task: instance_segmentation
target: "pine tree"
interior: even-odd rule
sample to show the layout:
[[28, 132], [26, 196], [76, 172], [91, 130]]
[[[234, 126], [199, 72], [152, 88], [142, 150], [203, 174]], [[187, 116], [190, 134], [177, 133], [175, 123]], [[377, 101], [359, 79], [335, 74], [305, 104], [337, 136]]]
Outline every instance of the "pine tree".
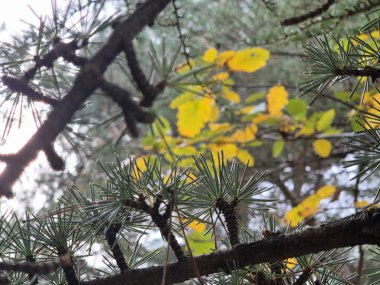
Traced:
[[[380, 241], [380, 211], [377, 207], [378, 193], [372, 197], [373, 202], [352, 215], [316, 226], [317, 222], [311, 214], [302, 217], [312, 217], [298, 224], [286, 224], [272, 211], [276, 204], [265, 182], [265, 171], [253, 171], [249, 162], [245, 165], [235, 159], [229, 159], [226, 151], [207, 151], [191, 158], [192, 168], [183, 167], [182, 160], [168, 147], [168, 155], [173, 163], [169, 166], [165, 157], [146, 156], [142, 160], [115, 154], [113, 163], [98, 163], [102, 170], [97, 180], [84, 191], [74, 186], [66, 188], [57, 204], [46, 212], [21, 218], [15, 213], [4, 213], [0, 219], [0, 284], [173, 284], [187, 281], [202, 284], [360, 284], [366, 280], [378, 284], [380, 271], [375, 268], [363, 278], [363, 262], [359, 263], [357, 274], [347, 269], [353, 256], [352, 247], [359, 246], [361, 253], [365, 251], [376, 261], [380, 253], [376, 247]], [[44, 152], [52, 170], [62, 171], [66, 163], [57, 147], [62, 136], [78, 148], [75, 136], [83, 138], [82, 130], [91, 131], [90, 123], [82, 117], [88, 107], [85, 102], [99, 93], [103, 98], [94, 100], [95, 110], [104, 115], [103, 102], [108, 99], [120, 112], [116, 115], [107, 114], [106, 127], [122, 117], [124, 130], [119, 135], [128, 134], [132, 140], [141, 134], [139, 127], [160, 121], [152, 108], [163, 94], [188, 85], [197, 86], [202, 94], [213, 94], [217, 80], [206, 81], [203, 74], [213, 67], [226, 65], [232, 71], [253, 71], [240, 63], [246, 50], [234, 52], [224, 62], [196, 67], [189, 46], [194, 44], [194, 35], [186, 36], [182, 19], [186, 4], [175, 0], [148, 0], [143, 3], [131, 1], [107, 1], [70, 2], [62, 12], [56, 7], [49, 22], [41, 17], [39, 27], [32, 26], [23, 36], [15, 37], [11, 44], [2, 44], [2, 77], [4, 104], [11, 105], [4, 133], [10, 132], [18, 105], [31, 111], [39, 125], [37, 131], [17, 153], [0, 155], [0, 159], [6, 166], [0, 177], [0, 196], [13, 198], [12, 186], [40, 151]], [[359, 89], [363, 101], [377, 90], [379, 51], [379, 18], [375, 17], [380, 2], [374, 0], [344, 4], [330, 0], [297, 16], [282, 17], [281, 27], [296, 26], [300, 31], [326, 24], [332, 34], [337, 20], [358, 15], [374, 9], [371, 20], [360, 30], [361, 34], [343, 39], [325, 32], [313, 37], [305, 47], [304, 59], [308, 67], [307, 79], [300, 87], [302, 95], [316, 93], [311, 103], [317, 103], [331, 84], [345, 80], [352, 86], [347, 99], [355, 96]], [[380, 164], [379, 152], [380, 138], [378, 129], [380, 118], [378, 106], [372, 105], [367, 108], [361, 107], [357, 120], [360, 130], [345, 140], [345, 147], [351, 150], [343, 156], [354, 154], [345, 166], [358, 168], [356, 184], [374, 181], [377, 187], [376, 172]], [[150, 33], [142, 30], [150, 25], [151, 40], [155, 41], [171, 26], [177, 35], [167, 40], [180, 43], [171, 58], [167, 56], [164, 43], [160, 55], [152, 42], [150, 60], [142, 59], [140, 48]], [[272, 1], [263, 0], [257, 5], [278, 19], [282, 4]], [[290, 200], [294, 211], [299, 212], [302, 201], [287, 190], [281, 176], [275, 182], [283, 187], [283, 195]], [[328, 111], [318, 115], [318, 130], [326, 130], [331, 124], [336, 111]], [[281, 154], [286, 139], [298, 139], [282, 129], [279, 133], [283, 139], [273, 147], [273, 158]], [[333, 195], [332, 186], [322, 187], [306, 199], [321, 199]], [[149, 250], [147, 234], [160, 236], [164, 245], [162, 249]], [[119, 13], [102, 19], [102, 13], [115, 3], [126, 8]], [[315, 152], [323, 158], [325, 151], [323, 137], [316, 136]], [[294, 101], [290, 113], [296, 118], [305, 107], [301, 101]], [[150, 61], [159, 75], [159, 80], [147, 73], [144, 65]], [[99, 266], [97, 259], [84, 263], [100, 248], [104, 266]], [[123, 85], [110, 75], [115, 68], [129, 83]], [[198, 7], [217, 4], [189, 0], [188, 7]], [[70, 24], [78, 14], [83, 31], [73, 28]], [[244, 9], [251, 1], [237, 1], [238, 8]], [[162, 138], [166, 122], [162, 121], [158, 132]], [[272, 91], [285, 93], [282, 86], [276, 85]], [[265, 41], [281, 41], [271, 35]], [[265, 49], [253, 50], [265, 57]], [[177, 68], [181, 55], [185, 63]], [[284, 37], [295, 36], [291, 29]], [[208, 55], [219, 52], [211, 48]], [[280, 100], [276, 94], [274, 100], [276, 105]], [[252, 225], [247, 227], [246, 216]], [[46, 119], [40, 114], [48, 112]], [[380, 104], [374, 95], [373, 101]]]

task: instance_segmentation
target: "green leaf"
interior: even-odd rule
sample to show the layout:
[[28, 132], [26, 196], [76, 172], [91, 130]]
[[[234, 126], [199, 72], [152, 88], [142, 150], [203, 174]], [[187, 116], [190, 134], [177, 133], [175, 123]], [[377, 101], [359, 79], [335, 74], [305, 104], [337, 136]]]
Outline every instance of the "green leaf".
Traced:
[[259, 140], [254, 140], [254, 141], [248, 144], [247, 146], [252, 147], [258, 147], [263, 145], [263, 142]]
[[197, 256], [198, 255], [207, 254], [212, 252], [215, 246], [215, 243], [211, 233], [209, 233], [205, 235], [196, 231], [193, 231], [188, 237], [187, 235], [188, 242], [193, 255]]
[[331, 126], [331, 124], [335, 116], [335, 111], [334, 109], [330, 109], [322, 114], [321, 118], [319, 119], [316, 126], [318, 132], [319, 131], [324, 131], [330, 128]]
[[261, 92], [257, 92], [252, 94], [246, 99], [246, 103], [250, 103], [255, 102], [259, 100], [264, 98], [265, 96], [265, 94]]
[[275, 158], [279, 157], [281, 154], [284, 148], [285, 144], [286, 143], [282, 140], [278, 140], [280, 141], [276, 141], [273, 145], [272, 152], [272, 156]]
[[289, 100], [289, 105], [288, 103], [287, 109], [288, 113], [295, 119], [302, 119], [306, 117], [307, 109], [307, 103], [302, 99], [297, 98]]

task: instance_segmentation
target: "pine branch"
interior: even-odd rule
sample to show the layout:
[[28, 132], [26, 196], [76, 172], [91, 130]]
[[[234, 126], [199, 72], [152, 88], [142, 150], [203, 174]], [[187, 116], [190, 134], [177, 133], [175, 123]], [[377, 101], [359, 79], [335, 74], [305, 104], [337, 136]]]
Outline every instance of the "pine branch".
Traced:
[[159, 206], [162, 202], [162, 197], [159, 196], [151, 208], [145, 201], [145, 199], [141, 194], [138, 201], [140, 209], [151, 216], [152, 220], [159, 229], [161, 233], [164, 238], [169, 244], [174, 253], [177, 257], [178, 261], [183, 262], [186, 260], [186, 256], [185, 256], [183, 251], [172, 231], [169, 224], [168, 225], [168, 220], [171, 216], [172, 209], [172, 203], [169, 203], [163, 215], [159, 213]]
[[40, 92], [36, 91], [32, 87], [28, 86], [28, 82], [25, 79], [21, 78], [16, 78], [11, 76], [3, 75], [1, 78], [2, 82], [10, 89], [15, 92], [18, 92], [30, 99], [34, 101], [41, 102], [51, 105], [53, 107], [57, 106], [59, 102], [59, 100], [46, 96]]
[[[67, 263], [62, 265], [62, 267], [64, 274], [66, 280], [69, 285], [79, 285], [80, 283], [77, 277], [72, 261], [70, 260], [71, 261]], [[57, 247], [58, 255], [60, 258], [67, 257], [68, 259], [72, 259], [71, 258], [67, 249], [63, 247]]]
[[335, 74], [338, 76], [344, 76], [363, 77], [370, 77], [374, 83], [380, 76], [380, 69], [373, 67], [368, 66], [362, 69], [348, 68], [339, 68], [335, 70]]
[[62, 267], [71, 265], [71, 261], [68, 260], [67, 255], [62, 255], [59, 261], [48, 262], [42, 263], [38, 263], [31, 261], [32, 260], [26, 262], [20, 263], [16, 263], [0, 262], [0, 270], [11, 272], [23, 272], [33, 276], [35, 274], [48, 274], [53, 272]]
[[170, 0], [150, 0], [142, 4], [132, 15], [122, 22], [113, 32], [102, 48], [91, 58], [87, 62], [81, 69], [73, 84], [72, 88], [62, 100], [56, 106], [48, 116], [46, 120], [28, 142], [15, 154], [15, 158], [12, 163], [8, 163], [0, 176], [0, 196], [4, 196], [9, 198], [13, 196], [12, 190], [12, 186], [22, 173], [28, 164], [37, 157], [38, 152], [44, 148], [48, 142], [53, 142], [71, 119], [75, 112], [80, 109], [82, 105], [93, 93], [99, 85], [107, 68], [122, 50], [123, 44], [130, 41], [153, 19], [166, 7]]
[[111, 251], [116, 262], [120, 270], [123, 271], [127, 270], [129, 268], [124, 257], [123, 253], [117, 240], [117, 234], [119, 233], [121, 226], [120, 224], [114, 224], [110, 226], [105, 235], [107, 242], [111, 249]]
[[234, 200], [229, 203], [227, 202], [222, 198], [217, 200], [216, 206], [221, 212], [223, 214], [225, 221], [227, 225], [228, 234], [231, 246], [234, 247], [239, 245], [240, 243], [238, 233], [238, 227], [236, 213], [237, 202]]
[[99, 86], [114, 102], [118, 104], [122, 111], [126, 125], [127, 125], [128, 129], [133, 137], [137, 137], [138, 135], [137, 122], [146, 123], [153, 123], [154, 119], [153, 115], [142, 108], [132, 99], [132, 95], [126, 90], [114, 84], [104, 80], [100, 80]]
[[145, 75], [139, 64], [135, 50], [132, 42], [130, 41], [124, 43], [124, 53], [126, 57], [129, 68], [132, 76], [143, 96], [143, 100], [141, 102], [141, 106], [148, 107], [152, 105], [157, 95], [161, 92], [164, 85], [161, 83], [160, 88], [156, 86], [151, 85]]
[[82, 45], [78, 45], [78, 41], [74, 40], [68, 43], [61, 42], [60, 38], [54, 38], [53, 48], [41, 58], [35, 58], [36, 63], [34, 67], [30, 69], [24, 74], [23, 79], [27, 81], [31, 80], [35, 75], [38, 70], [42, 67], [46, 67], [49, 68], [53, 67], [55, 61], [60, 57], [62, 57], [67, 60], [71, 61], [76, 50], [81, 48], [88, 44], [88, 41], [82, 41]]
[[[29, 280], [32, 280], [31, 285], [34, 285], [38, 283], [38, 279], [37, 276], [34, 280], [33, 280], [33, 277], [35, 276], [35, 274], [31, 272], [28, 273]], [[35, 263], [35, 257], [34, 259], [33, 255], [30, 255], [26, 256], [26, 258], [27, 262], [34, 263]]]
[[[316, 227], [312, 227], [302, 231], [297, 231], [290, 234], [262, 240], [247, 244], [240, 245], [227, 251], [221, 251], [206, 255], [195, 257], [194, 261], [188, 260], [167, 265], [166, 282], [171, 283], [183, 282], [196, 277], [192, 262], [195, 262], [202, 276], [219, 272], [230, 272], [230, 268], [238, 267], [242, 268], [246, 266], [269, 262], [281, 261], [285, 259], [339, 248], [365, 244], [380, 244], [380, 209], [371, 209], [366, 211], [329, 223]], [[165, 266], [149, 267], [151, 268], [129, 270], [115, 276], [82, 282], [83, 285], [99, 285], [124, 284], [127, 279], [129, 285], [136, 284], [140, 285], [149, 284], [160, 284], [163, 271]]]

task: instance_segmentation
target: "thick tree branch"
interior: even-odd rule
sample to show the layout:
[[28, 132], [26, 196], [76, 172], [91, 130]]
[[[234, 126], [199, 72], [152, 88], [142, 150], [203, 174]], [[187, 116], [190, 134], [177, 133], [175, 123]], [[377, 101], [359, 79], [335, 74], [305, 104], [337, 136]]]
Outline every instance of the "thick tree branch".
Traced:
[[[197, 277], [193, 268], [193, 262], [195, 262], [200, 274], [205, 275], [216, 273], [222, 271], [228, 272], [235, 266], [241, 268], [245, 266], [268, 262], [270, 263], [283, 260], [292, 257], [300, 256], [339, 248], [365, 244], [380, 244], [380, 209], [371, 209], [339, 220], [316, 227], [312, 227], [302, 231], [297, 231], [293, 233], [238, 246], [230, 250], [217, 252], [207, 255], [195, 257], [193, 261], [188, 259], [184, 262], [178, 262], [167, 265], [166, 272], [166, 284], [181, 282]], [[135, 284], [141, 285], [146, 284], [160, 284], [165, 265], [142, 269], [128, 270], [118, 275], [110, 277], [98, 279], [81, 283], [85, 285], [105, 285], [126, 284], [130, 285]]]
[[137, 122], [146, 123], [152, 123], [154, 120], [154, 116], [149, 112], [148, 112], [141, 107], [132, 99], [132, 95], [126, 90], [120, 87], [115, 84], [103, 80], [101, 80], [99, 86], [115, 103], [117, 103], [122, 110], [125, 122], [131, 135], [134, 137], [138, 136]]
[[163, 90], [161, 89], [166, 85], [161, 83], [159, 87], [151, 85], [145, 75], [138, 62], [136, 53], [134, 49], [133, 43], [130, 41], [124, 43], [124, 51], [130, 71], [132, 76], [143, 96], [143, 100], [141, 101], [141, 105], [147, 107], [152, 105], [156, 96]]
[[42, 263], [37, 263], [29, 258], [28, 262], [20, 263], [15, 264], [6, 262], [0, 262], [0, 270], [4, 271], [13, 272], [22, 272], [27, 273], [32, 275], [37, 274], [47, 274], [51, 273], [64, 266], [70, 266], [71, 264], [70, 257], [69, 259], [68, 255], [64, 255], [60, 257], [59, 261], [48, 262]]
[[81, 69], [73, 84], [72, 88], [62, 100], [56, 106], [53, 111], [49, 114], [47, 119], [37, 131], [24, 146], [15, 155], [16, 159], [12, 163], [8, 163], [0, 176], [0, 196], [12, 197], [12, 186], [19, 177], [30, 162], [35, 159], [39, 151], [42, 150], [47, 143], [53, 142], [71, 119], [75, 112], [80, 109], [85, 100], [96, 90], [107, 68], [121, 51], [125, 42], [129, 42], [153, 19], [163, 10], [170, 0], [149, 0], [142, 5], [129, 17], [124, 21], [114, 30], [109, 39], [101, 49], [91, 58], [86, 63]]

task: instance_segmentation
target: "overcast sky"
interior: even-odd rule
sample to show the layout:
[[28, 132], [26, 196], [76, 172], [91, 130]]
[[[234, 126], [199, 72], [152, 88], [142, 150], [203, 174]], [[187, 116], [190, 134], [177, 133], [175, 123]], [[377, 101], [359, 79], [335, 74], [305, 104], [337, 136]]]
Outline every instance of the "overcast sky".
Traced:
[[[14, 33], [20, 31], [25, 24], [22, 23], [21, 19], [25, 20], [31, 23], [38, 23], [38, 20], [31, 10], [28, 6], [32, 7], [35, 12], [40, 16], [43, 16], [51, 14], [51, 0], [6, 0], [2, 5], [0, 11], [0, 22], [6, 24], [7, 31], [1, 33], [1, 40], [4, 40], [5, 33]], [[62, 0], [58, 0], [57, 2], [63, 1]]]

